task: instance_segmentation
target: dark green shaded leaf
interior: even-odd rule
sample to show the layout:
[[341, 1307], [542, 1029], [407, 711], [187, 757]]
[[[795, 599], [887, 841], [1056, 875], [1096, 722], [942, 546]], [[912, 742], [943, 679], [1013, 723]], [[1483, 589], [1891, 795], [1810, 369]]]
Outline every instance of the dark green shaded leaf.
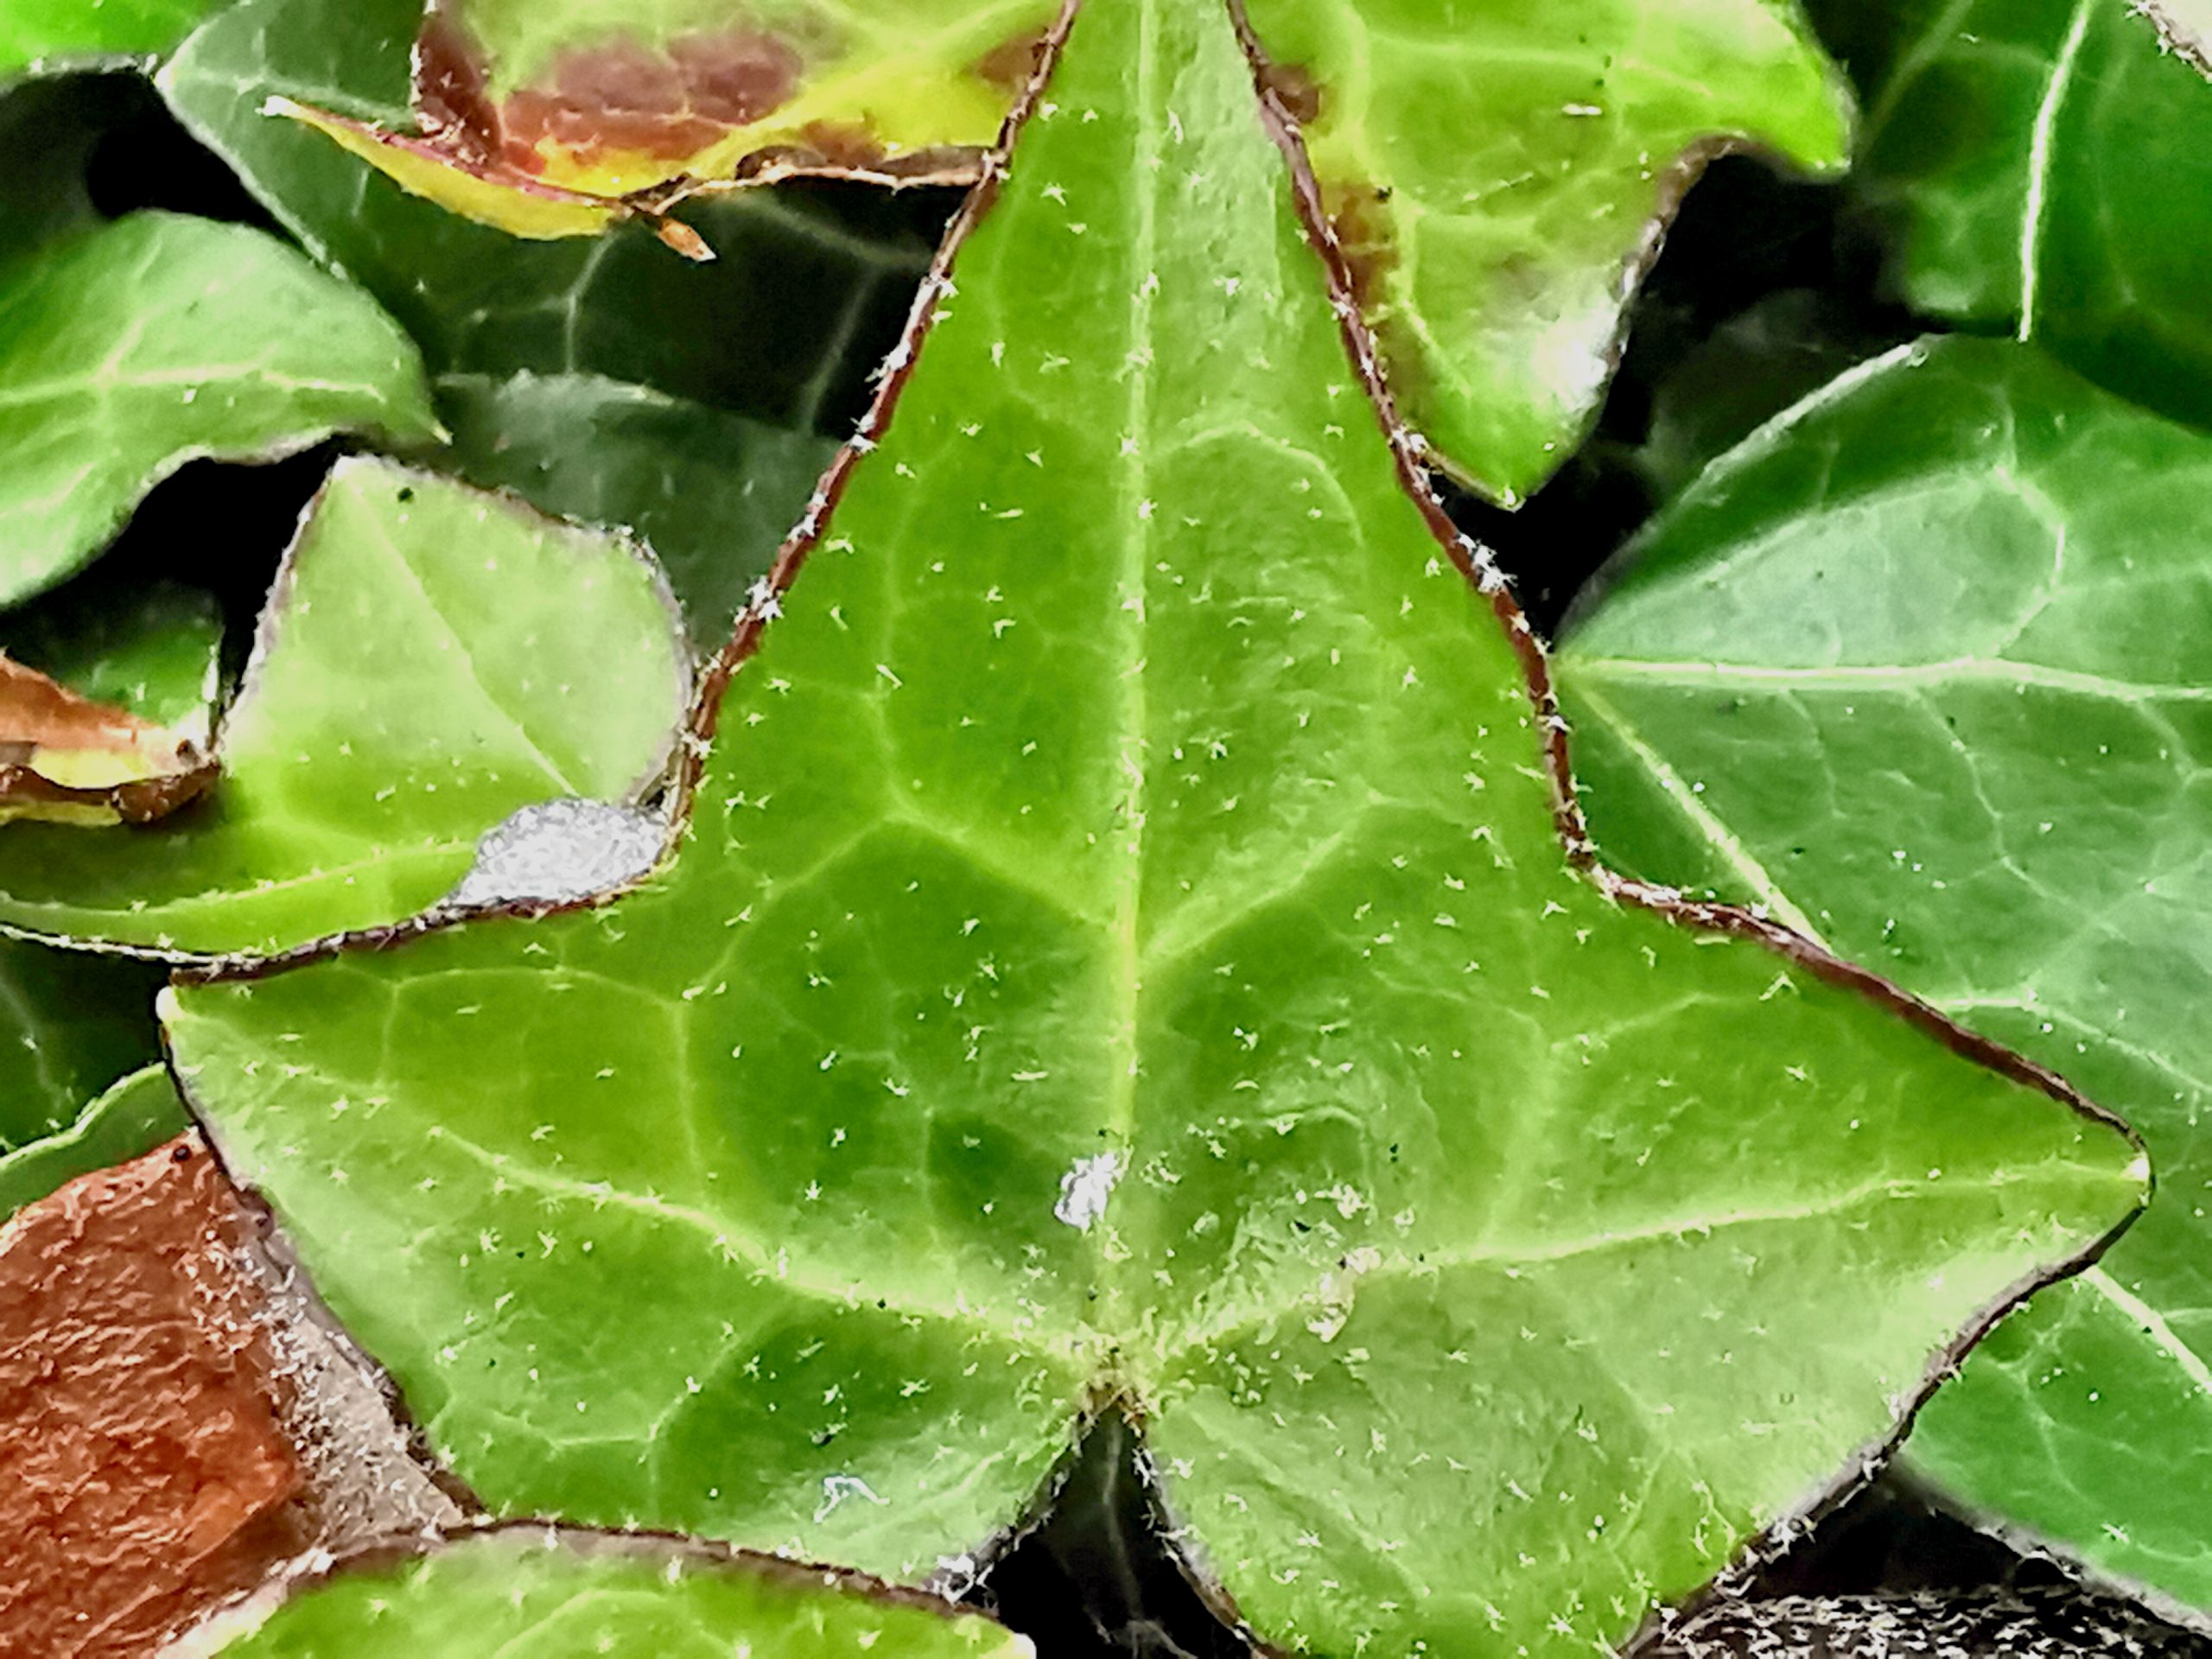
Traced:
[[685, 1529], [918, 1577], [1021, 1517], [1087, 1408], [1110, 1399], [1140, 1419], [1190, 1558], [1272, 1643], [1338, 1652], [1590, 1651], [1859, 1468], [1960, 1333], [2096, 1242], [2139, 1198], [2141, 1161], [2109, 1126], [1950, 1050], [1835, 966], [1762, 948], [1718, 912], [1675, 920], [1568, 860], [1512, 613], [1471, 589], [1356, 374], [1226, 16], [1178, 0], [1091, 0], [1000, 200], [960, 251], [957, 286], [778, 620], [747, 632], [675, 863], [605, 907], [442, 929], [284, 972], [179, 988], [165, 1015], [181, 1075], [232, 1168], [271, 1199], [323, 1296], [394, 1376], [435, 1447], [494, 1508]]
[[398, 1565], [352, 1567], [301, 1587], [260, 1628], [219, 1648], [226, 1659], [416, 1659], [466, 1654], [527, 1653], [534, 1659], [1029, 1659], [1029, 1643], [982, 1616], [831, 1573], [763, 1557], [728, 1558], [657, 1541], [518, 1530], [462, 1535]]
[[0, 620], [0, 652], [92, 701], [118, 706], [157, 726], [194, 732], [204, 743], [210, 731], [219, 689], [224, 620], [220, 605], [206, 592], [163, 583], [121, 595], [78, 583]]
[[20, 601], [78, 570], [105, 544], [153, 485], [193, 458], [270, 459], [305, 448], [338, 430], [372, 430], [395, 439], [422, 438], [435, 429], [420, 359], [410, 341], [364, 294], [321, 272], [276, 240], [245, 227], [148, 212], [0, 266], [0, 607]]
[[219, 750], [224, 775], [212, 794], [151, 832], [79, 832], [37, 823], [10, 826], [0, 880], [0, 923], [185, 955], [276, 951], [327, 934], [395, 922], [436, 902], [469, 868], [480, 837], [522, 806], [556, 797], [629, 799], [659, 781], [689, 688], [688, 662], [659, 573], [625, 543], [565, 527], [450, 482], [371, 461], [341, 461], [281, 570], [243, 691], [226, 718]]
[[1720, 461], [1625, 554], [1618, 584], [1570, 633], [1558, 667], [1599, 845], [1645, 875], [1752, 900], [2065, 1076], [2139, 1128], [2156, 1160], [2162, 1194], [2110, 1258], [2008, 1324], [1923, 1415], [1910, 1446], [1918, 1466], [1972, 1504], [2186, 1603], [2212, 1605], [2212, 1255], [2202, 1199], [2212, 1162], [2202, 1124], [2212, 1056], [2201, 1010], [2212, 994], [2212, 811], [2202, 771], [2212, 745], [2212, 574], [2204, 549], [2212, 441], [2105, 395], [2029, 346], [1955, 339], [1906, 348], [1834, 383]]
[[2155, 18], [2126, 0], [1816, 0], [1817, 17], [1861, 86], [1867, 110], [1866, 148], [1856, 185], [1891, 222], [1900, 240], [1896, 277], [1911, 304], [1940, 316], [2037, 339], [2099, 384], [2182, 419], [2212, 425], [2212, 312], [2204, 305], [2205, 272], [2212, 268], [2212, 86], [2184, 54], [2167, 49]]
[[1791, 0], [1586, 0], [1567, 8], [1504, 0], [1244, 0], [1261, 43], [1288, 73], [1277, 86], [1301, 118], [1332, 219], [1356, 271], [1398, 397], [1444, 465], [1492, 498], [1513, 504], [1547, 480], [1589, 429], [1618, 359], [1625, 304], [1680, 197], [1707, 156], [1724, 148], [1755, 146], [1808, 171], [1840, 172], [1850, 155], [1849, 94]]
[[438, 383], [439, 411], [451, 435], [450, 465], [479, 484], [512, 488], [544, 512], [633, 531], [658, 554], [685, 610], [692, 640], [703, 655], [727, 642], [750, 586], [765, 574], [772, 552], [800, 516], [837, 445], [831, 439], [727, 413], [639, 386], [584, 374], [536, 375], [525, 372], [504, 379], [455, 374]]
[[136, 1158], [191, 1127], [191, 1121], [167, 1071], [160, 1065], [149, 1065], [122, 1078], [85, 1107], [75, 1121], [44, 1137], [0, 1154], [0, 1220], [45, 1197], [71, 1179]]
[[197, 34], [160, 78], [162, 90], [185, 125], [228, 161], [310, 251], [365, 284], [419, 340], [434, 374], [594, 374], [798, 429], [849, 417], [835, 394], [873, 365], [926, 262], [933, 232], [918, 233], [918, 202], [855, 189], [757, 190], [700, 206], [691, 217], [720, 257], [705, 266], [677, 258], [637, 226], [591, 242], [522, 244], [411, 197], [299, 125], [257, 113], [267, 97], [281, 94], [371, 116], [405, 108], [408, 44], [422, 15], [416, 0], [243, 0]]
[[[0, 1153], [11, 1152], [68, 1125], [86, 1103], [125, 1073], [158, 1058], [161, 1046], [152, 1015], [153, 999], [167, 974], [153, 964], [67, 952], [39, 943], [0, 936]], [[12, 856], [12, 842], [27, 827], [17, 823], [0, 831]]]

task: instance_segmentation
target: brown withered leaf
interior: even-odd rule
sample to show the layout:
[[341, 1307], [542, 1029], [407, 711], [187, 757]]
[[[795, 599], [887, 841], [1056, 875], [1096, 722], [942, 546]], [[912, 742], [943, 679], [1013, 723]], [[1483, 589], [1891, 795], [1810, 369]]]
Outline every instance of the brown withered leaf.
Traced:
[[218, 766], [199, 734], [149, 722], [124, 709], [86, 698], [35, 671], [0, 654], [0, 823], [25, 817], [94, 826], [145, 823], [163, 817], [200, 796], [215, 781]]
[[659, 225], [664, 241], [693, 258], [711, 257], [704, 241], [665, 215], [696, 191], [823, 175], [887, 184], [971, 183], [1008, 110], [1035, 67], [1037, 47], [1060, 6], [1050, 0], [775, 0], [744, 5], [705, 0], [648, 17], [630, 0], [435, 0], [414, 48], [411, 121], [368, 121], [275, 97], [264, 111], [303, 121], [411, 190], [465, 216], [532, 239], [594, 234], [628, 216]]

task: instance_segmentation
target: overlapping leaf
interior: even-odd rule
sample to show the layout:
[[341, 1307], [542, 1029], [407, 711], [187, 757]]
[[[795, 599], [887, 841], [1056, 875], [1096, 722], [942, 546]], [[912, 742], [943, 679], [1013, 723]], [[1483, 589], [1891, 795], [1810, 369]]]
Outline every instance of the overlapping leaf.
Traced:
[[1626, 302], [1681, 195], [1707, 157], [1721, 149], [1754, 146], [1816, 174], [1840, 171], [1850, 152], [1850, 99], [1790, 0], [1593, 0], [1570, 7], [1519, 0], [1245, 0], [1258, 40], [1283, 68], [1277, 90], [1301, 117], [1332, 219], [1352, 261], [1398, 397], [1446, 466], [1495, 498], [1514, 503], [1546, 480], [1587, 431], [1617, 361]]
[[0, 14], [0, 82], [27, 69], [143, 60], [173, 48], [200, 22], [228, 0], [12, 0]]
[[[159, 1040], [149, 1011], [163, 975], [147, 964], [66, 953], [37, 943], [0, 936], [0, 1154], [9, 1153], [68, 1125], [86, 1102], [122, 1076], [159, 1058]], [[6, 832], [11, 839], [23, 831], [16, 825]]]
[[73, 574], [107, 541], [147, 489], [192, 458], [265, 459], [304, 448], [337, 430], [372, 429], [394, 438], [423, 437], [434, 429], [420, 358], [404, 334], [360, 292], [321, 273], [275, 240], [246, 227], [148, 212], [0, 267], [0, 606], [18, 601]]
[[683, 1529], [918, 1577], [1021, 1516], [1088, 1405], [1111, 1398], [1140, 1417], [1190, 1552], [1269, 1641], [1332, 1650], [1586, 1652], [1704, 1580], [1755, 1531], [1809, 1503], [1889, 1433], [1947, 1345], [2129, 1212], [2143, 1170], [2122, 1136], [2031, 1085], [1962, 1058], [1836, 968], [1667, 918], [1569, 868], [1522, 657], [1406, 487], [1344, 347], [1227, 16], [1179, 0], [1090, 0], [1000, 200], [960, 251], [958, 289], [788, 601], [724, 690], [687, 842], [672, 866], [612, 906], [534, 921], [494, 918], [265, 977], [187, 986], [166, 1007], [178, 1067], [232, 1167], [273, 1201], [322, 1294], [396, 1378], [433, 1444], [496, 1509]]
[[2149, 1141], [2163, 1187], [2145, 1219], [2099, 1269], [2037, 1299], [1929, 1409], [1911, 1444], [1918, 1465], [1973, 1504], [2183, 1601], [2212, 1608], [2212, 1238], [2203, 1220], [2212, 1159], [2202, 1124], [2212, 1063], [2200, 1011], [2211, 993], [2212, 818], [2203, 771], [2212, 743], [2212, 570], [2204, 556], [2212, 441], [2107, 397], [2029, 347], [1956, 339], [1910, 348], [1840, 379], [1722, 460], [1631, 549], [1618, 585], [1570, 634], [1559, 671], [1600, 847], [1647, 875], [1758, 901], [2121, 1109]]
[[[783, 532], [803, 512], [816, 475], [803, 435], [850, 429], [854, 391], [896, 336], [935, 232], [937, 194], [762, 188], [697, 204], [689, 216], [721, 257], [702, 267], [673, 257], [640, 227], [594, 242], [523, 243], [411, 197], [305, 129], [257, 112], [271, 95], [334, 105], [372, 119], [404, 118], [408, 41], [423, 15], [416, 0], [243, 0], [195, 35], [162, 76], [161, 86], [181, 120], [227, 160], [310, 251], [365, 285], [423, 345], [456, 445], [442, 461], [477, 482], [517, 487], [541, 507], [638, 528], [664, 559], [699, 639], [719, 639], [734, 618], [726, 601], [760, 575]], [[708, 432], [723, 444], [711, 486], [694, 462]], [[742, 505], [734, 522], [709, 516], [734, 500]], [[649, 452], [646, 435], [672, 439], [663, 454]]]
[[833, 1573], [760, 1557], [730, 1559], [658, 1541], [537, 1531], [493, 1531], [449, 1541], [397, 1566], [355, 1566], [298, 1589], [264, 1624], [217, 1649], [226, 1659], [419, 1659], [423, 1656], [526, 1651], [535, 1659], [854, 1659], [868, 1653], [915, 1659], [1027, 1659], [1030, 1643], [982, 1617]]
[[[467, 217], [519, 236], [546, 238], [597, 234], [634, 211], [653, 217], [700, 186], [802, 171], [899, 180], [972, 175], [976, 151], [994, 141], [1014, 96], [1031, 73], [1034, 44], [1058, 10], [1058, 0], [663, 0], [644, 8], [625, 0], [435, 0], [414, 50], [413, 124], [398, 131], [283, 99], [272, 111], [297, 117], [412, 190]], [[683, 227], [664, 227], [677, 247], [704, 254]]]
[[[191, 1122], [168, 1071], [161, 1065], [148, 1065], [118, 1080], [83, 1107], [75, 1120], [35, 1140], [0, 1150], [0, 1221], [80, 1175], [111, 1166], [142, 1154], [188, 1128]], [[140, 1024], [151, 1033], [144, 1001], [140, 1001]]]
[[335, 469], [281, 572], [247, 682], [221, 733], [224, 779], [211, 796], [153, 833], [85, 835], [35, 823], [12, 826], [0, 880], [0, 924], [182, 954], [273, 951], [327, 934], [397, 921], [435, 902], [469, 869], [479, 836], [522, 806], [556, 797], [626, 799], [659, 779], [689, 686], [687, 662], [658, 573], [622, 542], [556, 525], [511, 504], [385, 463], [349, 460]]
[[209, 594], [170, 583], [157, 583], [121, 595], [80, 583], [0, 619], [0, 652], [96, 702], [118, 705], [156, 725], [194, 731], [204, 738], [211, 730], [219, 684], [224, 625], [220, 608]]
[[2171, 49], [2154, 8], [2116, 0], [1818, 0], [1815, 12], [1866, 93], [1869, 136], [1859, 186], [1891, 221], [1899, 240], [1897, 276], [1908, 299], [1924, 312], [2036, 337], [2098, 383], [2184, 420], [2212, 424], [2212, 317], [2203, 302], [2204, 270], [2212, 266], [2212, 83], [2184, 52]]

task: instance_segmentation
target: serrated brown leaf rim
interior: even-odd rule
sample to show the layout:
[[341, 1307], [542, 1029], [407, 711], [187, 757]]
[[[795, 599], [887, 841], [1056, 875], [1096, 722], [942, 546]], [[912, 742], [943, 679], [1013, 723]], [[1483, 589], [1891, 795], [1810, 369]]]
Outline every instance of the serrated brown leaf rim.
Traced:
[[[2141, 1139], [2120, 1116], [2091, 1102], [2054, 1073], [1963, 1027], [1897, 985], [1749, 908], [1686, 898], [1681, 892], [1622, 874], [1600, 864], [1580, 810], [1570, 764], [1567, 724], [1560, 712], [1545, 653], [1489, 550], [1452, 524], [1428, 480], [1427, 441], [1402, 421], [1383, 379], [1374, 339], [1356, 302], [1351, 271], [1333, 234], [1295, 120], [1268, 83], [1268, 66], [1239, 0], [1224, 0], [1246, 52], [1261, 120], [1287, 162], [1294, 205], [1309, 242], [1323, 264], [1340, 333], [1406, 491], [1442, 550], [1491, 606], [1519, 661], [1541, 732], [1556, 824], [1569, 865], [1607, 897], [1695, 931], [1751, 940], [1827, 983], [1861, 995], [1972, 1062], [2041, 1092], [2148, 1156]], [[958, 251], [995, 201], [1019, 135], [1039, 104], [1083, 2], [1065, 0], [1033, 72], [923, 278], [906, 329], [880, 372], [877, 391], [853, 437], [826, 468], [803, 518], [775, 556], [764, 591], [779, 597], [786, 593], [823, 532], [855, 469], [888, 424], [946, 293]], [[1716, 1579], [1677, 1605], [1652, 1609], [1621, 1647], [1629, 1655], [1649, 1647], [1676, 1618], [1706, 1604], [1738, 1577], [1783, 1552], [1803, 1529], [1868, 1484], [1904, 1440], [1927, 1399], [1990, 1330], [2035, 1292], [2092, 1266], [2141, 1214], [2141, 1204], [2102, 1236], [2056, 1264], [2025, 1274], [1930, 1357], [1916, 1386], [1894, 1402], [1894, 1420], [1837, 1473], [1747, 1541]], [[464, 921], [528, 920], [607, 907], [665, 868], [688, 835], [690, 808], [729, 681], [757, 649], [769, 619], [757, 604], [743, 613], [732, 639], [702, 676], [675, 782], [677, 832], [656, 871], [626, 886], [581, 900], [491, 906], [462, 916], [435, 913], [388, 927], [360, 931], [271, 957], [216, 963], [181, 971], [179, 983], [245, 982], [346, 950], [384, 950]], [[1170, 1551], [1204, 1602], [1268, 1659], [1294, 1659], [1253, 1629], [1197, 1548], [1175, 1529], [1164, 1488], [1150, 1483]], [[215, 1130], [180, 1078], [180, 1093], [219, 1153]], [[1036, 1523], [1033, 1504], [1001, 1538]], [[1126, 1400], [1118, 1403], [1141, 1429], [1141, 1414]]]

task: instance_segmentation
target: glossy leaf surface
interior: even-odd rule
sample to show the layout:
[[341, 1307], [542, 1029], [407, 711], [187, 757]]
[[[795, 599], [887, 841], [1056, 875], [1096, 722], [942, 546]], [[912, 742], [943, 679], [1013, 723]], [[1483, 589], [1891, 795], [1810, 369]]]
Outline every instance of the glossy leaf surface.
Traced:
[[1279, 66], [1284, 100], [1301, 111], [1313, 160], [1402, 405], [1446, 466], [1494, 498], [1516, 502], [1546, 480], [1586, 433], [1617, 362], [1626, 300], [1701, 160], [1722, 146], [1752, 145], [1816, 174], [1840, 171], [1850, 156], [1851, 100], [1791, 0], [1591, 0], [1571, 6], [1487, 0], [1245, 0], [1255, 32]]
[[341, 430], [373, 430], [391, 438], [424, 437], [434, 429], [420, 357], [404, 333], [360, 291], [321, 273], [274, 238], [245, 227], [148, 212], [0, 267], [0, 605], [17, 603], [88, 563], [153, 485], [192, 458], [274, 459]]
[[905, 1659], [1026, 1659], [1030, 1643], [982, 1616], [779, 1560], [754, 1558], [725, 1560], [660, 1542], [538, 1532], [493, 1532], [447, 1542], [396, 1567], [348, 1568], [300, 1588], [257, 1630], [217, 1649], [226, 1659], [410, 1659], [468, 1653], [525, 1652], [539, 1659], [855, 1659], [868, 1653]]
[[479, 836], [521, 806], [555, 797], [623, 799], [658, 779], [688, 690], [688, 668], [658, 573], [619, 540], [558, 526], [502, 500], [384, 463], [347, 460], [336, 468], [280, 575], [254, 663], [221, 733], [222, 779], [210, 796], [156, 834], [82, 836], [45, 825], [12, 826], [0, 878], [0, 920], [17, 927], [192, 954], [273, 951], [325, 935], [397, 921], [435, 902], [469, 867]]
[[1844, 377], [1721, 460], [1627, 554], [1619, 583], [1570, 634], [1558, 667], [1599, 847], [1645, 875], [1764, 903], [1786, 919], [2065, 1076], [2145, 1134], [2161, 1182], [2151, 1211], [2101, 1265], [2009, 1323], [1923, 1416], [1909, 1452], [1969, 1503], [2183, 1601], [2212, 1607], [2212, 1239], [2203, 1220], [2212, 1154], [2201, 1123], [2212, 1066], [2201, 1009], [2212, 991], [2212, 817], [2202, 780], [2212, 736], [2212, 588], [2201, 505], [2212, 487], [2212, 441], [2106, 396], [2028, 346], [1955, 339], [1905, 350]]
[[[67, 1126], [86, 1103], [125, 1073], [159, 1058], [159, 1039], [151, 1015], [152, 1000], [166, 975], [149, 964], [65, 952], [37, 942], [0, 936], [0, 1153], [10, 1152]], [[6, 832], [11, 841], [22, 829], [13, 825]]]
[[2144, 1176], [2124, 1137], [2035, 1089], [1966, 1060], [1847, 982], [1627, 903], [1567, 865], [1522, 658], [1407, 490], [1351, 364], [1227, 16], [1175, 0], [1090, 0], [1002, 197], [962, 249], [952, 302], [788, 599], [728, 685], [680, 855], [617, 903], [534, 921], [493, 918], [257, 979], [180, 988], [164, 1017], [187, 1086], [234, 1169], [272, 1200], [322, 1295], [397, 1379], [437, 1451], [496, 1509], [688, 1529], [918, 1578], [1020, 1518], [1092, 1400], [1138, 1411], [1191, 1551], [1268, 1640], [1326, 1649], [1585, 1652], [1702, 1581], [1755, 1530], [1808, 1502], [1892, 1426], [1939, 1350], [2130, 1213]]
[[972, 175], [975, 150], [991, 143], [1033, 65], [1033, 46], [1058, 11], [1058, 0], [780, 0], [741, 5], [734, 0], [443, 0], [431, 5], [415, 52], [414, 123], [401, 131], [290, 102], [276, 106], [442, 207], [522, 238], [596, 235], [631, 211], [630, 200], [647, 196], [655, 213], [696, 188], [745, 175], [810, 172], [896, 179]]
[[0, 14], [0, 81], [23, 70], [147, 58], [169, 50], [226, 0], [12, 0]]
[[1896, 276], [1909, 302], [1925, 312], [2037, 338], [2098, 383], [2182, 419], [2212, 424], [2212, 315], [2204, 304], [2204, 271], [2212, 266], [2212, 87], [2202, 69], [2162, 41], [2158, 19], [2128, 0], [1819, 0], [1815, 14], [1862, 88], [1867, 109], [1866, 149], [1856, 184], [1889, 218], [1900, 241]]
[[[191, 1121], [165, 1067], [150, 1065], [120, 1079], [87, 1104], [75, 1120], [37, 1140], [0, 1152], [0, 1223], [22, 1207], [42, 1198], [72, 1179], [138, 1157], [190, 1127]], [[140, 1023], [151, 1030], [142, 1003]]]

